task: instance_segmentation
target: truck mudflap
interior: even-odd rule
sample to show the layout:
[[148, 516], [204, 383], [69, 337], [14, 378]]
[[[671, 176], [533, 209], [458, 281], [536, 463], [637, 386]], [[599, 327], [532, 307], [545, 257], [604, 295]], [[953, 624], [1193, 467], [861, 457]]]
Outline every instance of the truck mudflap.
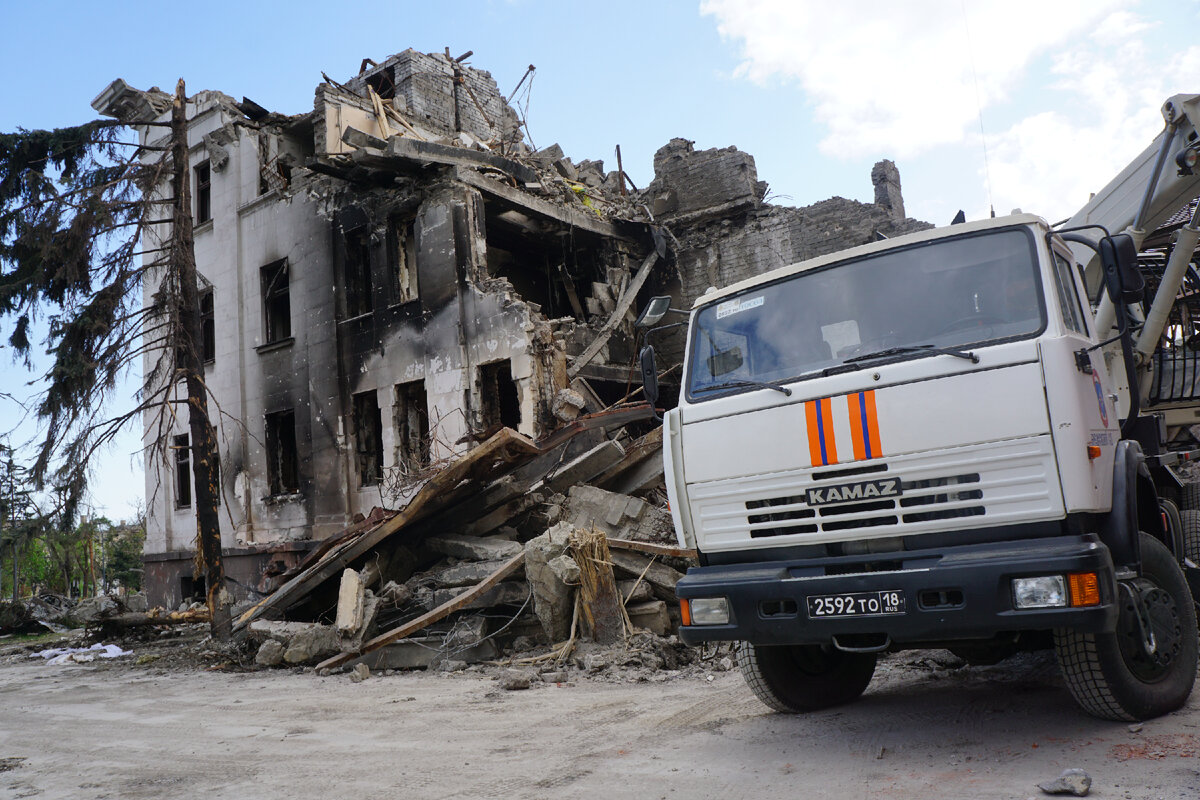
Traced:
[[[1094, 534], [1086, 534], [860, 556], [831, 557], [691, 568], [675, 587], [679, 599], [728, 598], [729, 624], [685, 625], [678, 630], [682, 640], [692, 645], [708, 641], [743, 640], [757, 645], [838, 644], [857, 641], [901, 644], [989, 638], [1000, 632], [1064, 628], [1093, 633], [1114, 631], [1117, 616], [1115, 575], [1110, 553]], [[1012, 579], [1066, 575], [1096, 573], [1100, 603], [1083, 607], [1016, 608], [1013, 594]]]

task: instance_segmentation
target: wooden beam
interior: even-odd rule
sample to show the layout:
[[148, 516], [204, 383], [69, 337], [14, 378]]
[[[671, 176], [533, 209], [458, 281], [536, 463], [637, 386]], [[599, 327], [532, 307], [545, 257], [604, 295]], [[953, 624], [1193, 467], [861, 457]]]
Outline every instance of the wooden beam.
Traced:
[[572, 362], [567, 371], [568, 378], [575, 378], [582, 368], [595, 357], [606, 343], [631, 306], [647, 278], [658, 257], [657, 252], [652, 250], [642, 263], [634, 277], [625, 289], [611, 314], [594, 341]]
[[608, 543], [611, 549], [629, 550], [658, 555], [685, 558], [698, 561], [698, 554], [696, 550], [623, 539], [609, 538]]
[[524, 563], [525, 553], [523, 551], [510, 559], [494, 572], [474, 587], [421, 616], [366, 642], [358, 653], [343, 653], [332, 657], [317, 665], [316, 669], [331, 669], [339, 667], [361, 655], [366, 654], [411, 635], [459, 610], [494, 586]]
[[243, 614], [234, 625], [235, 630], [243, 629], [270, 609], [283, 611], [300, 601], [320, 584], [341, 573], [344, 568], [405, 526], [429, 515], [434, 499], [444, 504], [456, 496], [451, 492], [475, 472], [488, 472], [495, 460], [509, 461], [538, 455], [539, 450], [529, 439], [504, 427], [487, 441], [456, 460], [427, 481], [403, 510], [391, 518], [332, 549], [319, 561], [286, 583], [274, 593]]

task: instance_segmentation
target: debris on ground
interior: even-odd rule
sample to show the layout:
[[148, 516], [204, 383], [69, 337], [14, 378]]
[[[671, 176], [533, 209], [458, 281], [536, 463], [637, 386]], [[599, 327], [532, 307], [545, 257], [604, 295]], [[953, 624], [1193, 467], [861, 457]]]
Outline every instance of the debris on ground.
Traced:
[[95, 644], [89, 647], [52, 648], [30, 654], [31, 658], [41, 658], [46, 659], [48, 665], [56, 665], [68, 663], [85, 663], [93, 661], [97, 658], [111, 659], [123, 656], [132, 655], [132, 651], [127, 651], [116, 645]]
[[1055, 780], [1038, 784], [1038, 788], [1044, 793], [1052, 795], [1059, 795], [1088, 796], [1093, 781], [1088, 773], [1081, 769], [1071, 768], [1063, 771], [1061, 775]]

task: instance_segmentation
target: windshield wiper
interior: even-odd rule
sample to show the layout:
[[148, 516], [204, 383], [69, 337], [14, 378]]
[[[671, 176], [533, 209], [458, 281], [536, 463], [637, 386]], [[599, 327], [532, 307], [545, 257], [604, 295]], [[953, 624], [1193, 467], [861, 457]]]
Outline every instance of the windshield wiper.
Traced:
[[693, 390], [693, 394], [704, 392], [714, 391], [731, 388], [750, 387], [768, 388], [782, 393], [786, 396], [792, 396], [792, 390], [776, 383], [763, 382], [750, 380], [739, 380], [741, 379], [703, 387]]
[[971, 361], [973, 363], [978, 363], [980, 359], [975, 353], [951, 348], [940, 347], [930, 344], [893, 347], [878, 351], [845, 359], [843, 363], [850, 364], [893, 355], [925, 352], [949, 355]]

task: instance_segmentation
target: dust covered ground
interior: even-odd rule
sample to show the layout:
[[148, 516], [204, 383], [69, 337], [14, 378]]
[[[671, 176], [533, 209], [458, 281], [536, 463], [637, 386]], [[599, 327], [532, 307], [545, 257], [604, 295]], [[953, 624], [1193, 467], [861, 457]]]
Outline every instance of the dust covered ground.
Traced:
[[680, 670], [606, 667], [593, 672], [575, 667], [522, 691], [501, 690], [498, 669], [476, 667], [451, 675], [416, 672], [375, 675], [357, 684], [346, 674], [320, 676], [305, 670], [250, 671], [187, 635], [179, 640], [123, 644], [135, 654], [112, 661], [50, 666], [15, 646], [0, 647], [0, 798], [408, 798], [733, 798], [757, 796], [811, 798], [1022, 798], [1042, 796], [1036, 785], [1071, 767], [1085, 769], [1094, 779], [1091, 796], [1101, 798], [1200, 798], [1200, 696], [1178, 713], [1137, 726], [1093, 720], [1075, 709], [1048, 654], [1021, 654], [991, 667], [969, 667], [943, 651], [906, 652], [885, 658], [865, 696], [854, 705], [804, 716], [769, 714], [720, 654]]

